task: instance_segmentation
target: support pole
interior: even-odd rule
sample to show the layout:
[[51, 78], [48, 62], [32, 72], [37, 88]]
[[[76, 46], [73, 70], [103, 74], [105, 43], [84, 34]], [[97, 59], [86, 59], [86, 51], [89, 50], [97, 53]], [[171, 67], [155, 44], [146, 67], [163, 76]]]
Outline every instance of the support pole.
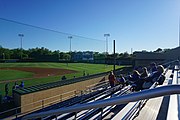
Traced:
[[115, 53], [115, 40], [113, 40], [114, 48], [114, 65], [113, 70], [115, 71], [116, 60], [115, 56], [116, 58]]

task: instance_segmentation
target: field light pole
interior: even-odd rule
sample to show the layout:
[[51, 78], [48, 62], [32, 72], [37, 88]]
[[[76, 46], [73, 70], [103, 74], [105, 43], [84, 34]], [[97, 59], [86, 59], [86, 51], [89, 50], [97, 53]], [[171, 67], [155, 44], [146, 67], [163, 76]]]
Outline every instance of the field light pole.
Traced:
[[70, 40], [70, 54], [71, 52], [71, 40], [73, 37], [72, 36], [68, 36], [68, 37]]
[[22, 39], [24, 36], [24, 34], [18, 34], [18, 35], [20, 38], [21, 43], [20, 41], [20, 48], [21, 46], [20, 50], [21, 48], [21, 60], [22, 58]]
[[107, 65], [107, 61], [108, 51], [108, 36], [109, 38], [110, 34], [104, 34], [104, 36], [106, 39], [106, 56], [105, 59], [106, 57], [105, 62]]
[[104, 37], [106, 37], [106, 54], [108, 54], [108, 36], [109, 38], [110, 34], [104, 34]]

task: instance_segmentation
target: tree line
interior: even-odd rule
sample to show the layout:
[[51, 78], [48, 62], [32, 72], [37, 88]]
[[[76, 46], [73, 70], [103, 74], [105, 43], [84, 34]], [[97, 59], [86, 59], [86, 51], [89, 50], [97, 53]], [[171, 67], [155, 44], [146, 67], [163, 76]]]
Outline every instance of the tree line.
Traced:
[[[58, 50], [55, 50], [53, 51], [43, 47], [39, 48], [38, 47], [29, 49], [27, 50], [18, 48], [14, 49], [2, 48], [4, 47], [0, 46], [0, 59], [3, 60], [13, 59], [26, 60], [44, 60], [50, 61], [53, 60], [57, 61], [56, 60], [60, 61], [67, 60], [65, 61], [69, 60], [70, 61], [73, 55], [77, 53], [76, 51], [72, 52], [62, 52]], [[97, 52], [93, 52], [93, 54], [94, 60], [111, 59], [113, 59], [114, 55], [112, 54], [106, 54], [104, 51], [103, 53]], [[127, 52], [123, 52], [125, 53], [116, 53], [115, 55], [116, 59], [123, 58], [132, 58], [132, 55]]]

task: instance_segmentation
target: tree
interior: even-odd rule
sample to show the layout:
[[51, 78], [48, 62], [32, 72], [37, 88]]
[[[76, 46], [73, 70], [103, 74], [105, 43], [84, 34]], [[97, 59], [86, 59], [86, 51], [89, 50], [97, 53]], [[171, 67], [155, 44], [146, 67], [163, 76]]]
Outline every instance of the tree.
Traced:
[[63, 59], [64, 59], [68, 61], [72, 58], [71, 57], [69, 54], [65, 53], [64, 55], [63, 53]]
[[158, 53], [162, 52], [164, 51], [160, 48], [159, 48], [153, 52]]
[[128, 52], [124, 52], [123, 57], [124, 58], [130, 57], [129, 56]]

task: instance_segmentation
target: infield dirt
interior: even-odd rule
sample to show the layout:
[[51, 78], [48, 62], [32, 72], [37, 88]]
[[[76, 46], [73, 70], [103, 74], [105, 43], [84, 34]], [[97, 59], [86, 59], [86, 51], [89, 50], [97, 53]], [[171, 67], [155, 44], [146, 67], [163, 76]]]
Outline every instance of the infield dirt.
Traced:
[[[4, 69], [9, 70], [7, 69], [12, 70], [16, 70], [21, 71], [30, 72], [34, 74], [32, 78], [24, 78], [22, 79], [24, 80], [28, 80], [34, 78], [41, 78], [51, 76], [55, 76], [67, 74], [75, 73], [78, 71], [64, 69], [50, 68], [45, 68], [29, 67], [11, 67], [13, 68], [9, 67], [11, 68], [0, 68], [0, 69]], [[1, 81], [1, 83], [12, 81], [10, 82], [15, 81], [23, 80], [21, 79], [15, 79], [17, 80], [13, 80]]]

